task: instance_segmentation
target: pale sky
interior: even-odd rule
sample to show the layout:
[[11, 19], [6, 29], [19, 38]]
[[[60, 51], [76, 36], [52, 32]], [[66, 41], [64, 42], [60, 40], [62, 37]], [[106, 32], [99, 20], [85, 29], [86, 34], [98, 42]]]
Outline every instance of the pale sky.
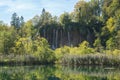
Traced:
[[44, 8], [53, 15], [59, 16], [61, 14], [65, 12], [70, 12], [74, 10], [74, 5], [80, 0], [0, 0], [0, 20], [5, 21], [3, 22], [8, 24], [10, 23], [12, 14], [15, 12], [20, 16], [23, 16], [25, 20], [26, 21], [32, 18], [36, 15], [40, 15], [43, 8]]

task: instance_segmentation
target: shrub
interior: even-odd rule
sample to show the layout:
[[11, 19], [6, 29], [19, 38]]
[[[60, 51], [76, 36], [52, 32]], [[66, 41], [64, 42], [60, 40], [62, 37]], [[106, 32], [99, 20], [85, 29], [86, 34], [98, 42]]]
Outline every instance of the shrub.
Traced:
[[[55, 55], [57, 59], [58, 62], [61, 62], [61, 58], [62, 60], [64, 56], [65, 59], [65, 55], [66, 57], [68, 57], [66, 55], [79, 55], [86, 54], [95, 53], [95, 50], [94, 49], [89, 47], [89, 43], [87, 41], [83, 41], [79, 46], [80, 47], [71, 47], [65, 46], [61, 48], [56, 49], [55, 51]], [[68, 58], [66, 58], [67, 60]]]
[[46, 63], [49, 62], [54, 62], [55, 60], [55, 55], [53, 51], [54, 50], [51, 50], [48, 43], [46, 39], [42, 38], [39, 38], [39, 39], [35, 41], [36, 45], [36, 49], [37, 47], [36, 51], [34, 51], [33, 55], [37, 56], [35, 57], [37, 58], [42, 62]]

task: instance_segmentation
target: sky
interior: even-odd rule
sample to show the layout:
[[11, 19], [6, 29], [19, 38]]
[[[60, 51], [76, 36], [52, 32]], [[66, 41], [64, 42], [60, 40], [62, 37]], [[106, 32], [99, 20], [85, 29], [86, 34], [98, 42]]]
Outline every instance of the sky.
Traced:
[[66, 12], [70, 12], [74, 10], [74, 5], [80, 0], [0, 0], [0, 20], [1, 20], [5, 23], [10, 24], [12, 14], [15, 12], [19, 15], [17, 16], [23, 16], [25, 21], [26, 21], [33, 18], [36, 15], [40, 15], [43, 8], [45, 8], [45, 10], [49, 12], [54, 16], [56, 16], [54, 15], [58, 16], [63, 13]]

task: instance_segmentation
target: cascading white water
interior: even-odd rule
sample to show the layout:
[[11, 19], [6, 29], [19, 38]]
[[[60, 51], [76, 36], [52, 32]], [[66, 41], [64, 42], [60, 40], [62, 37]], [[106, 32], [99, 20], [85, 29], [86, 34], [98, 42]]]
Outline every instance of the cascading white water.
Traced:
[[62, 46], [62, 41], [63, 35], [62, 37], [63, 34], [61, 29], [61, 44]]
[[53, 30], [53, 36], [52, 45], [52, 49], [55, 49], [55, 44], [54, 46], [55, 40], [55, 30]]
[[58, 37], [58, 30], [56, 30], [56, 47], [57, 49]]
[[68, 30], [68, 41], [69, 47], [71, 45], [70, 36], [70, 32]]
[[43, 33], [44, 33], [44, 37], [46, 37], [46, 33], [44, 28]]

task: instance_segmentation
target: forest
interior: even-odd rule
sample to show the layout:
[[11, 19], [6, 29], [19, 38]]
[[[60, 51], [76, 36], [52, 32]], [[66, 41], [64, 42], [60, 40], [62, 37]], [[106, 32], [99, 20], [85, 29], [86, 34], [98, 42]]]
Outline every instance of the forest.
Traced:
[[74, 5], [74, 9], [71, 13], [65, 12], [59, 16], [54, 16], [50, 13], [44, 8], [41, 11], [41, 13], [35, 16], [31, 19], [25, 22], [23, 16], [19, 16], [16, 12], [12, 14], [11, 19], [10, 25], [5, 24], [3, 21], [0, 21], [0, 65], [9, 64], [24, 64], [22, 65], [29, 64], [54, 64], [75, 65], [112, 65], [116, 66], [120, 65], [120, 0], [92, 0], [88, 1], [80, 0]]

